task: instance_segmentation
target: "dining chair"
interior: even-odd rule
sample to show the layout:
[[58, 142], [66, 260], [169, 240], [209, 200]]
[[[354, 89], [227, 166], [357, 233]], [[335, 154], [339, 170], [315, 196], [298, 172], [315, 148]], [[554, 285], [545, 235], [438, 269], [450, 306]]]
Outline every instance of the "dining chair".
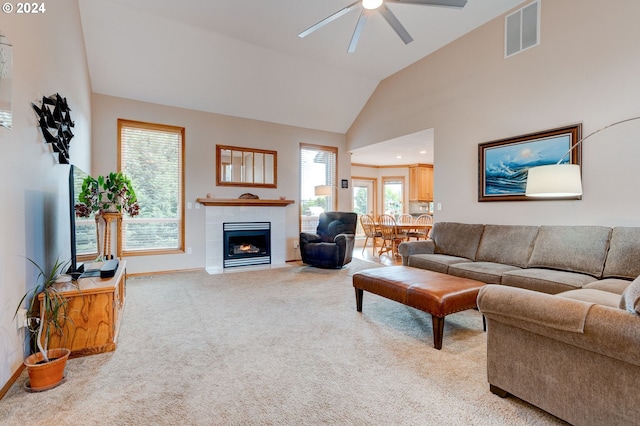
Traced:
[[412, 224], [414, 221], [414, 217], [409, 214], [401, 214], [397, 217], [396, 222], [399, 224]]
[[382, 243], [378, 255], [391, 252], [391, 256], [393, 257], [397, 255], [397, 247], [402, 241], [406, 239], [407, 234], [398, 232], [396, 220], [393, 216], [387, 214], [379, 215], [378, 222], [378, 228], [381, 234]]
[[369, 215], [360, 215], [360, 222], [364, 232], [366, 238], [364, 242], [362, 252], [364, 253], [365, 249], [370, 238], [372, 239], [372, 255], [376, 256], [375, 255], [377, 243], [377, 238], [381, 238], [381, 233], [376, 229], [376, 225], [373, 216]]
[[420, 240], [422, 238], [427, 239], [430, 232], [431, 227], [433, 224], [433, 217], [428, 214], [423, 214], [416, 218], [414, 222], [417, 225], [415, 230], [407, 233], [408, 239], [412, 238], [416, 238], [416, 240]]

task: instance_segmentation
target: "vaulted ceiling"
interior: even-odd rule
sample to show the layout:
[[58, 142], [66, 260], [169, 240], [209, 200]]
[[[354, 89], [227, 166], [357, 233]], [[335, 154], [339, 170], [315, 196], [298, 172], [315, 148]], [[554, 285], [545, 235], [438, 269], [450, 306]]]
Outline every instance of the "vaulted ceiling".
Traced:
[[381, 80], [409, 65], [519, 4], [523, 0], [469, 0], [464, 9], [393, 3], [388, 6], [415, 40], [406, 46], [379, 13], [374, 14], [368, 19], [355, 53], [346, 52], [360, 12], [352, 11], [321, 28], [305, 38], [299, 38], [297, 34], [326, 17], [350, 4], [350, 0], [79, 0], [92, 89], [96, 93], [307, 128], [343, 133], [347, 131]]

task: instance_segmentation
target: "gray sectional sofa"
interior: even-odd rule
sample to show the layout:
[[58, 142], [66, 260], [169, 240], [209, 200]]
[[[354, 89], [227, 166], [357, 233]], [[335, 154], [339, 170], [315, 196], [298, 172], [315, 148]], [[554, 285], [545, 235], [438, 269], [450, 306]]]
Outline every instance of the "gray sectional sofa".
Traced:
[[538, 226], [492, 225], [441, 222], [434, 224], [429, 240], [400, 243], [399, 250], [404, 265], [426, 269], [481, 281], [490, 284], [499, 284], [553, 294], [580, 289], [589, 290], [581, 292], [583, 298], [594, 298], [600, 303], [618, 307], [620, 296], [632, 280], [640, 275], [640, 228], [630, 227], [576, 226]]
[[503, 397], [512, 394], [572, 424], [579, 425], [623, 425], [640, 423], [640, 408], [634, 390], [640, 379], [640, 242], [640, 227], [570, 226], [520, 226], [469, 224], [442, 222], [435, 224], [429, 240], [401, 243], [399, 249], [404, 265], [475, 279], [488, 283], [478, 294], [478, 307], [487, 320], [487, 373], [491, 391]]

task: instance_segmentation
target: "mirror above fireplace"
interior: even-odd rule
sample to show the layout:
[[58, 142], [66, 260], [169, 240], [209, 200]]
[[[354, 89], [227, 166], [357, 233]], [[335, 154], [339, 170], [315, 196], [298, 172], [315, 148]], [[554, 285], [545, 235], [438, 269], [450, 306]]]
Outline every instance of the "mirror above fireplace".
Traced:
[[218, 186], [231, 186], [252, 187], [277, 188], [277, 151], [221, 145], [216, 145], [216, 182]]

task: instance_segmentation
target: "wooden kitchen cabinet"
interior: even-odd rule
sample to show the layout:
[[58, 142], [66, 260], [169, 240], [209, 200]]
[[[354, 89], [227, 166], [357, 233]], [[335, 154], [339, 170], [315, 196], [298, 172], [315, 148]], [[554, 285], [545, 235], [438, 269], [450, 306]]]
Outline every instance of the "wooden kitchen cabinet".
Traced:
[[[68, 322], [69, 329], [66, 331], [63, 342], [56, 336], [52, 336], [49, 344], [50, 348], [63, 347], [71, 349], [71, 356], [82, 356], [111, 351], [115, 350], [126, 297], [126, 262], [121, 260], [113, 278], [87, 277], [78, 279], [79, 290], [70, 285], [68, 291], [64, 290], [61, 294], [68, 299], [68, 316], [73, 321]], [[40, 300], [42, 304], [42, 294]]]
[[433, 201], [433, 165], [418, 164], [409, 166], [409, 201]]

